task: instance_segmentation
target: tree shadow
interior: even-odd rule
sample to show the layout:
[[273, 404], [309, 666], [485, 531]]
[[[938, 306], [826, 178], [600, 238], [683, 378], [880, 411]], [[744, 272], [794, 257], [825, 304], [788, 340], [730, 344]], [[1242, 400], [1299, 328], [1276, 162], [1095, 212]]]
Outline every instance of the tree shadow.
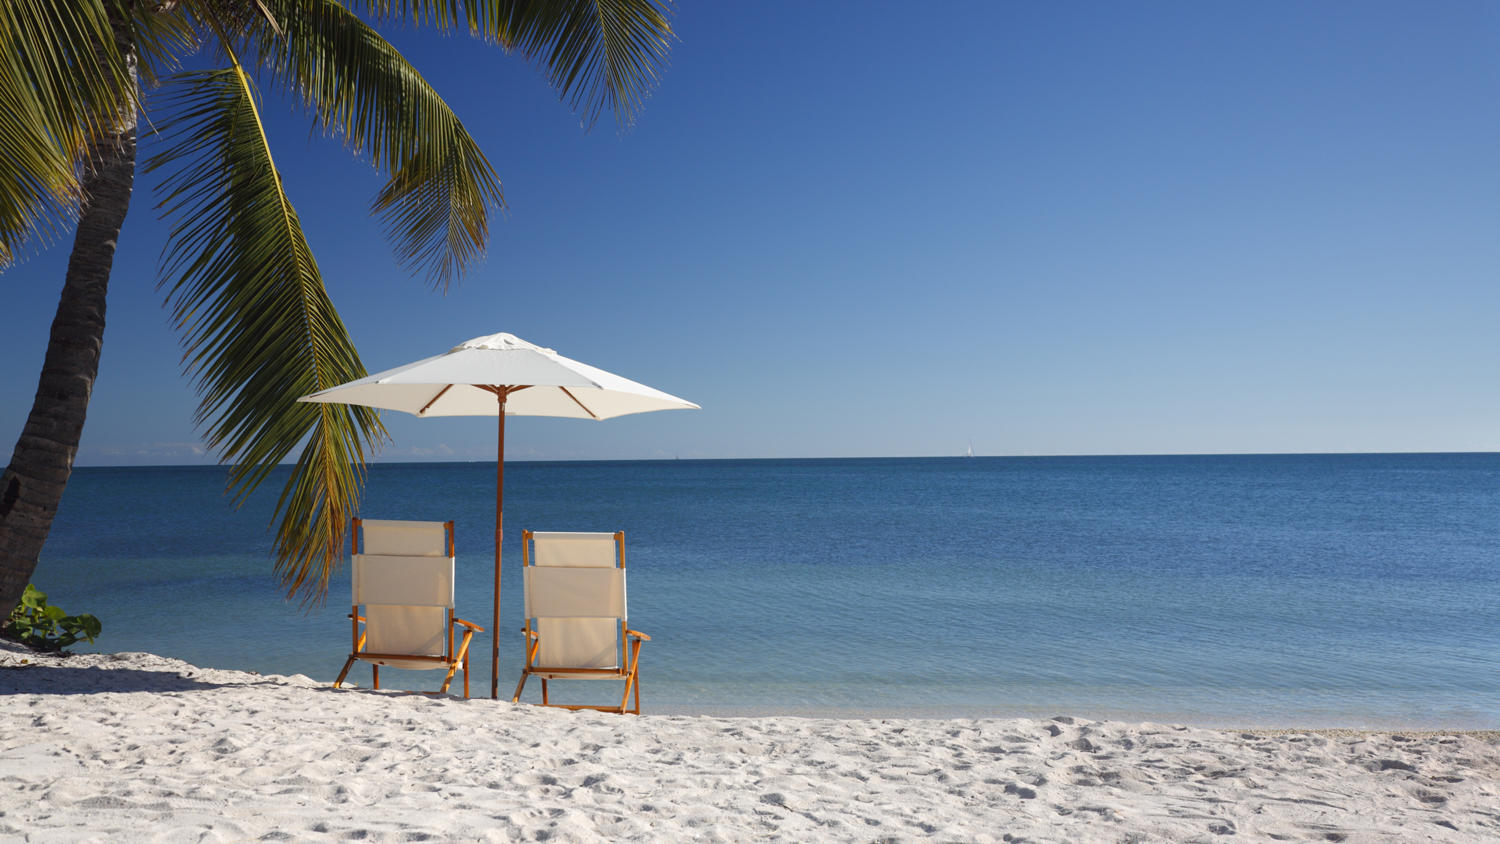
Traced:
[[177, 692], [209, 690], [237, 684], [212, 683], [183, 676], [177, 673], [126, 668], [72, 667], [42, 664], [0, 667], [0, 697], [24, 694], [47, 695], [68, 695], [141, 692]]

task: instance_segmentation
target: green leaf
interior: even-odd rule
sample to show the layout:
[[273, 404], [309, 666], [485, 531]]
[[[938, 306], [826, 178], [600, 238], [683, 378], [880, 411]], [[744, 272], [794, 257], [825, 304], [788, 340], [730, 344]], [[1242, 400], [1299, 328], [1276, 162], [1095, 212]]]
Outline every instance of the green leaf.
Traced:
[[485, 11], [502, 44], [546, 65], [551, 83], [565, 99], [571, 94], [571, 108], [582, 112], [586, 126], [594, 124], [603, 109], [612, 110], [620, 127], [629, 126], [663, 73], [673, 34], [667, 19], [667, 7], [650, 0], [490, 0]]
[[282, 187], [257, 112], [252, 81], [238, 67], [181, 74], [167, 81], [172, 92], [164, 104], [173, 117], [162, 126], [168, 146], [147, 163], [147, 172], [165, 168], [170, 172], [162, 184], [165, 213], [174, 220], [163, 262], [163, 284], [169, 284], [174, 318], [184, 335], [185, 359], [202, 397], [196, 419], [206, 427], [206, 443], [233, 464], [228, 481], [236, 502], [242, 502], [299, 443], [306, 442], [277, 504], [276, 568], [289, 595], [314, 603], [323, 601], [331, 572], [341, 563], [343, 531], [357, 504], [367, 446], [376, 447], [385, 434], [374, 410], [350, 405], [297, 403], [298, 397], [362, 377], [367, 373], [328, 295], [296, 213]]
[[21, 601], [21, 606], [33, 609], [45, 606], [47, 602], [47, 595], [34, 587], [34, 585], [28, 584], [23, 594]]
[[[188, 11], [194, 4], [189, 0], [189, 5], [163, 10], [164, 3], [150, 9], [142, 5], [135, 8], [133, 35], [140, 62], [139, 71], [143, 87], [150, 88], [160, 79], [180, 69], [179, 57], [190, 56], [201, 48], [198, 34], [188, 17]], [[215, 3], [214, 8], [222, 10], [226, 6]]]
[[323, 131], [340, 136], [355, 154], [368, 155], [378, 169], [389, 176], [371, 211], [382, 218], [400, 264], [415, 272], [425, 269], [430, 282], [445, 289], [483, 255], [488, 234], [489, 211], [504, 205], [499, 181], [482, 151], [444, 101], [398, 51], [359, 18], [332, 0], [266, 0], [282, 32], [260, 25], [258, 59], [284, 91], [298, 96], [314, 113]]
[[498, 42], [545, 66], [551, 83], [576, 111], [583, 112], [585, 125], [592, 125], [605, 107], [613, 111], [620, 126], [629, 126], [664, 70], [673, 34], [667, 18], [671, 5], [655, 0], [471, 0], [461, 3], [450, 0], [363, 0], [363, 9], [379, 20], [436, 26], [440, 30], [467, 28], [471, 33]]
[[102, 631], [102, 623], [94, 616], [90, 614], [80, 614], [73, 617], [76, 631], [82, 632], [89, 642], [93, 643]]
[[74, 164], [87, 143], [134, 118], [136, 90], [124, 57], [117, 51], [105, 4], [99, 0], [8, 0], [0, 5], [0, 268], [14, 261], [22, 244], [35, 234], [50, 235], [75, 212], [80, 198]]

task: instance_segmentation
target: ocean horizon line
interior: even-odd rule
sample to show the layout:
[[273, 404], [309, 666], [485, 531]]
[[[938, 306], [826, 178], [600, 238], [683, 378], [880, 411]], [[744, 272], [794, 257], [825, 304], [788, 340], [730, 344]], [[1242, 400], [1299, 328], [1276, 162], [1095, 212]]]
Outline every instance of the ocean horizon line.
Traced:
[[[604, 458], [592, 457], [566, 458], [530, 458], [522, 456], [507, 456], [506, 464], [598, 464], [602, 465], [692, 462], [699, 463], [751, 463], [841, 461], [851, 462], [949, 460], [1160, 459], [1279, 457], [1298, 458], [1321, 457], [1337, 458], [1421, 456], [1426, 457], [1500, 455], [1500, 450], [1448, 451], [1257, 452], [1090, 453], [1086, 454], [990, 454], [980, 455], [948, 454], [885, 456], [697, 457]], [[181, 469], [213, 470], [227, 468], [228, 463], [150, 463], [146, 464], [74, 464], [74, 470]], [[410, 460], [374, 460], [366, 461], [366, 466], [385, 465], [434, 466], [447, 465], [489, 464], [497, 461], [484, 459]], [[296, 464], [287, 462], [278, 464], [278, 468]]]

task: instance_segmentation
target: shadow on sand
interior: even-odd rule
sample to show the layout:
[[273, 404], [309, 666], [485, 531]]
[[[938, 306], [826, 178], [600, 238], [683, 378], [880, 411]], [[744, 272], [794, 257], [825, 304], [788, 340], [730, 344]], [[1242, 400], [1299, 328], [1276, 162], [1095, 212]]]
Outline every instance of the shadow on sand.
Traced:
[[42, 664], [0, 667], [0, 696], [23, 694], [64, 695], [141, 692], [172, 692], [199, 691], [223, 687], [227, 684], [205, 682], [170, 672], [126, 668], [72, 667]]

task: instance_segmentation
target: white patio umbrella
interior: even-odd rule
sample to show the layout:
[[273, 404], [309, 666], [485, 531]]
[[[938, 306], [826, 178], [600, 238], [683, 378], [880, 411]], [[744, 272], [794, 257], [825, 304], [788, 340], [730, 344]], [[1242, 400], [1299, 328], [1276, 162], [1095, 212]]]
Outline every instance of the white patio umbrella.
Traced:
[[505, 419], [508, 415], [551, 416], [601, 420], [622, 415], [668, 409], [698, 409], [698, 405], [556, 354], [506, 333], [472, 339], [445, 353], [303, 397], [297, 401], [352, 404], [408, 412], [420, 417], [496, 415], [499, 419], [495, 541], [495, 569], [492, 662], [492, 698], [498, 698], [498, 667]]

